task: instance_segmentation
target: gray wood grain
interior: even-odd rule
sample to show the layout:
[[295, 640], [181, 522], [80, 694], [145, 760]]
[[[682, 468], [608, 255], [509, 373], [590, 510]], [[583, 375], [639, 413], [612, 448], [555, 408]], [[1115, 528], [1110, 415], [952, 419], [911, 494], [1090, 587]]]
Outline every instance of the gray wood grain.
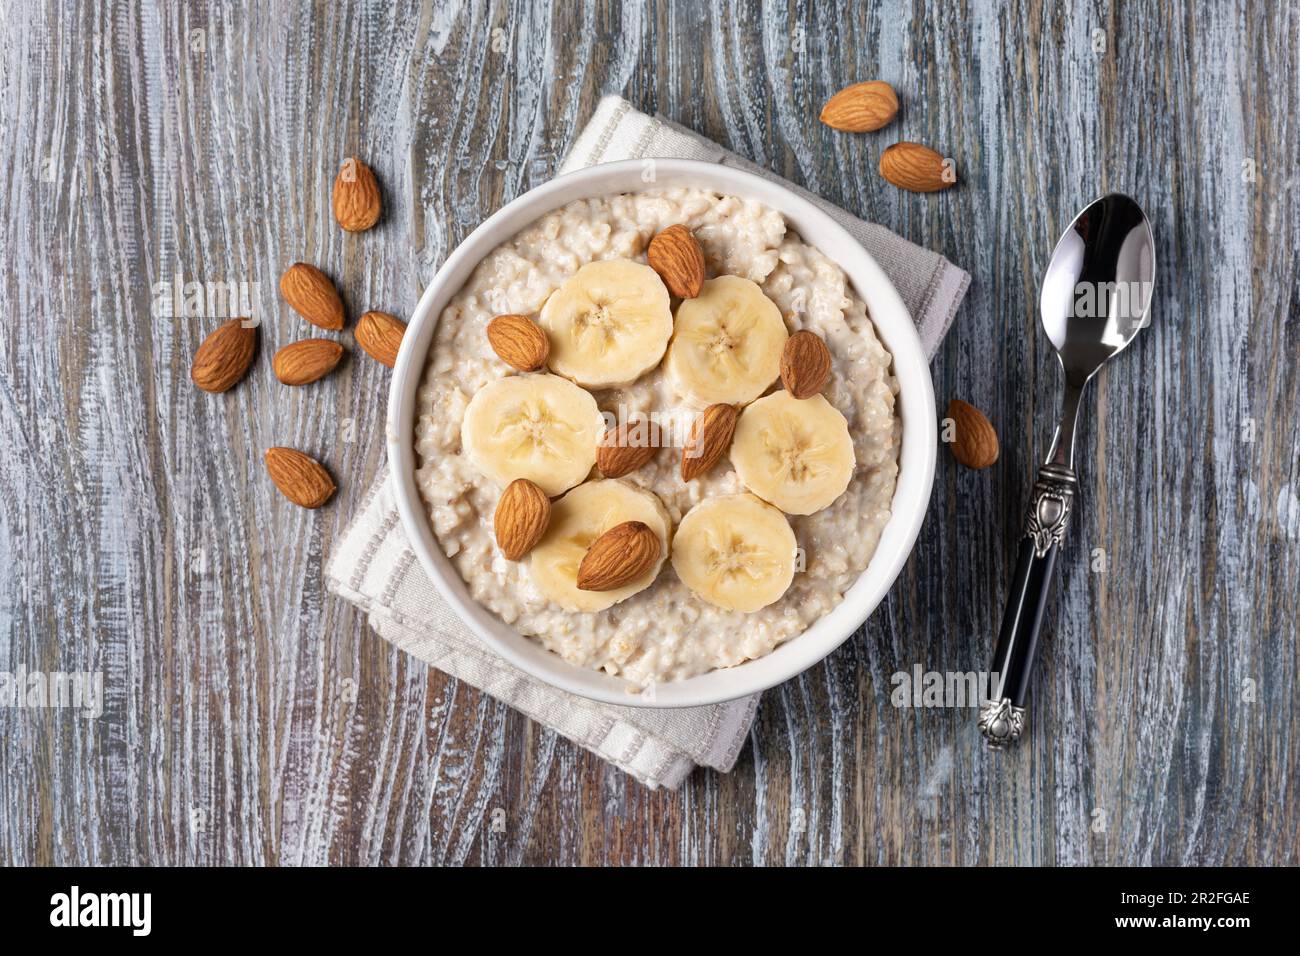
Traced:
[[[868, 5], [719, 3], [66, 4], [10, 0], [0, 29], [0, 668], [104, 673], [105, 712], [95, 721], [63, 709], [0, 708], [0, 863], [611, 863], [1300, 864], [1297, 596], [1300, 591], [1300, 454], [1296, 248], [1300, 248], [1300, 14], [1294, 4], [1049, 3]], [[679, 793], [652, 792], [487, 697], [403, 658], [321, 586], [324, 556], [380, 466], [387, 371], [355, 350], [337, 373], [311, 388], [285, 389], [270, 374], [270, 352], [308, 331], [277, 297], [279, 272], [301, 258], [336, 276], [353, 316], [370, 307], [406, 314], [447, 252], [499, 204], [549, 177], [598, 97], [609, 91], [670, 117], [968, 268], [975, 283], [933, 368], [937, 398], [961, 397], [985, 409], [1003, 437], [1002, 459], [987, 472], [964, 471], [942, 452], [928, 522], [894, 591], [858, 635], [817, 668], [766, 695], [749, 746], [732, 774], [697, 773]], [[1033, 467], [1045, 448], [1059, 387], [1049, 345], [1035, 325], [1038, 279], [1057, 234], [1080, 205], [1110, 188], [1136, 195], [1153, 219], [1161, 262], [1153, 327], [1095, 384], [1081, 428], [1083, 502], [1064, 561], [1031, 711], [1034, 736], [1019, 753], [992, 757], [979, 746], [971, 710], [892, 707], [890, 675], [911, 669], [980, 670], [988, 658]], [[151, 289], [179, 274], [187, 280], [252, 282], [262, 350], [250, 378], [224, 397], [201, 394], [188, 381], [189, 358], [215, 319], [153, 315]], [[904, 103], [899, 121], [877, 135], [839, 135], [816, 122], [821, 102], [842, 84], [876, 76], [894, 83]], [[329, 464], [341, 493], [319, 513], [289, 507], [266, 481], [260, 454], [276, 443], [300, 447]], [[880, 150], [897, 139], [918, 139], [957, 159], [962, 185], [939, 196], [900, 193], [874, 172]], [[345, 236], [329, 216], [328, 191], [339, 162], [355, 152], [382, 180], [387, 214], [374, 232]]]

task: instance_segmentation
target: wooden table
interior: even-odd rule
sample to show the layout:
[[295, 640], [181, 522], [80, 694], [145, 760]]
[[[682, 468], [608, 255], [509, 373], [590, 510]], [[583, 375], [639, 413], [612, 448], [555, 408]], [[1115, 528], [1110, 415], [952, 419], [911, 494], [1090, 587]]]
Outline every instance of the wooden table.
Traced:
[[[871, 5], [512, 3], [495, 5], [47, 4], [15, 0], [0, 19], [0, 316], [0, 668], [104, 673], [105, 712], [94, 721], [67, 710], [0, 708], [0, 863], [504, 863], [1300, 864], [1297, 596], [1300, 592], [1298, 84], [1300, 20], [1294, 5], [1160, 2]], [[551, 174], [599, 96], [610, 91], [685, 124], [969, 269], [974, 285], [932, 369], [940, 405], [957, 395], [986, 410], [1002, 436], [1002, 458], [987, 472], [963, 470], [942, 448], [929, 517], [907, 568], [873, 619], [825, 663], [766, 695], [749, 744], [732, 774], [697, 773], [680, 792], [652, 792], [498, 703], [394, 652], [322, 586], [322, 562], [384, 459], [382, 425], [389, 372], [356, 352], [325, 384], [291, 391], [273, 381], [268, 352], [304, 331], [277, 295], [279, 272], [301, 258], [337, 274], [350, 309], [408, 313], [442, 259], [486, 214]], [[1153, 325], [1094, 385], [1080, 434], [1083, 501], [1062, 568], [1031, 709], [1032, 738], [1015, 754], [991, 755], [979, 744], [972, 710], [894, 708], [891, 675], [913, 669], [977, 671], [986, 666], [1035, 461], [1045, 450], [1060, 388], [1049, 345], [1035, 322], [1039, 278], [1058, 233], [1083, 203], [1112, 188], [1137, 196], [1153, 219], [1160, 268]], [[189, 358], [214, 321], [155, 312], [154, 289], [175, 280], [248, 282], [264, 343], [251, 377], [226, 396], [203, 395], [188, 382]], [[877, 76], [894, 83], [904, 104], [899, 122], [876, 135], [841, 135], [818, 124], [819, 105], [841, 85]], [[342, 490], [317, 514], [290, 507], [265, 479], [260, 453], [275, 443], [301, 447], [329, 462]], [[956, 158], [962, 185], [939, 196], [901, 193], [874, 172], [881, 149], [899, 138], [923, 141]], [[382, 179], [388, 212], [374, 232], [348, 237], [335, 226], [326, 199], [339, 162], [357, 153]]]

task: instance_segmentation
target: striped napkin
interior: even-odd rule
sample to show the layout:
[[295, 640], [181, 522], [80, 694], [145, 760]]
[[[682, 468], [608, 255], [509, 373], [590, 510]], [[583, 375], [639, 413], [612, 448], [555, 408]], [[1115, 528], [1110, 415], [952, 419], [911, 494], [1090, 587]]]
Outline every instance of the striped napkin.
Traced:
[[[733, 766], [755, 716], [759, 695], [712, 706], [678, 709], [631, 708], [597, 703], [560, 691], [517, 670], [479, 641], [444, 601], [423, 572], [403, 532], [385, 470], [365, 496], [360, 511], [335, 543], [326, 571], [327, 588], [363, 609], [380, 636], [426, 663], [489, 694], [612, 763], [649, 787], [677, 787], [698, 764], [726, 772]], [[663, 119], [637, 112], [625, 99], [605, 97], [573, 145], [561, 173], [604, 162], [651, 157], [699, 159], [743, 168], [775, 180], [816, 203], [858, 239], [887, 273], [915, 320], [926, 355], [932, 356], [949, 327], [970, 282], [969, 275], [935, 253], [917, 247], [880, 227], [857, 219], [692, 132]]]

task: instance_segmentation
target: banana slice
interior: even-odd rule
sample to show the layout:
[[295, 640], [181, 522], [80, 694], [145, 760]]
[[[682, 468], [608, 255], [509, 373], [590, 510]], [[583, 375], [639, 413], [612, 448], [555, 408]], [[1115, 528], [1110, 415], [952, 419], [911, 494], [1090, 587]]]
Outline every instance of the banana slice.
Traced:
[[699, 296], [682, 302], [677, 311], [674, 332], [664, 369], [676, 390], [693, 404], [701, 407], [719, 403], [744, 405], [761, 395], [779, 375], [781, 357], [788, 335], [780, 310], [753, 281], [735, 276], [722, 276], [705, 282]]
[[[654, 581], [668, 553], [671, 518], [657, 495], [621, 480], [605, 479], [582, 484], [554, 503], [547, 533], [528, 555], [531, 580], [541, 593], [567, 611], [580, 612], [600, 611], [628, 598], [647, 587]], [[611, 528], [626, 521], [642, 521], [661, 538], [661, 554], [651, 570], [631, 584], [610, 591], [584, 591], [577, 588], [578, 568], [591, 543]]]
[[550, 369], [590, 389], [627, 385], [660, 362], [672, 333], [673, 323], [668, 290], [651, 267], [622, 258], [589, 263], [581, 268], [548, 298], [539, 316], [540, 325], [546, 330], [550, 345]]
[[731, 460], [739, 478], [750, 491], [789, 514], [810, 515], [828, 506], [846, 490], [857, 464], [846, 418], [820, 394], [800, 400], [781, 390], [748, 405], [739, 418], [730, 451]]
[[546, 374], [521, 374], [497, 380], [478, 391], [469, 402], [461, 426], [462, 445], [470, 460], [484, 475], [504, 487], [517, 478], [528, 478], [552, 497], [583, 481], [594, 466], [598, 442], [606, 427], [593, 396], [564, 378]]
[[671, 560], [675, 571], [685, 584], [701, 599], [724, 609], [747, 612], [755, 611], [778, 600], [791, 584], [795, 569], [797, 541], [787, 519], [781, 512], [752, 495], [743, 493], [705, 499], [684, 516], [674, 536]]

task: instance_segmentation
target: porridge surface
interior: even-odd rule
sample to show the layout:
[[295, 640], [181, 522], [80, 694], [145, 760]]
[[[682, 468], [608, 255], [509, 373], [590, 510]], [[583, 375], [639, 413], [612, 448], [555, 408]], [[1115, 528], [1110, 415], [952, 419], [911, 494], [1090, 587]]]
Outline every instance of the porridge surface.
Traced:
[[[901, 425], [895, 410], [897, 384], [889, 369], [891, 359], [841, 268], [787, 228], [782, 215], [758, 203], [696, 189], [667, 189], [578, 201], [550, 213], [489, 254], [441, 314], [417, 400], [417, 483], [439, 541], [476, 600], [513, 627], [574, 664], [619, 675], [638, 685], [682, 679], [765, 655], [828, 613], [867, 566], [889, 517], [896, 481]], [[847, 419], [857, 463], [846, 493], [816, 514], [786, 516], [803, 553], [803, 566], [781, 599], [755, 612], [727, 611], [698, 599], [665, 561], [653, 585], [602, 612], [569, 612], [543, 597], [531, 580], [528, 561], [508, 562], [496, 548], [491, 521], [502, 488], [479, 472], [461, 449], [461, 426], [470, 397], [487, 384], [515, 373], [492, 352], [485, 330], [488, 322], [502, 312], [536, 316], [552, 292], [588, 262], [619, 257], [645, 262], [645, 248], [656, 233], [679, 222], [689, 227], [704, 250], [709, 276], [736, 275], [753, 280], [778, 307], [790, 332], [806, 328], [823, 337], [832, 354], [832, 378], [822, 394]], [[687, 484], [679, 476], [680, 448], [664, 448], [646, 465], [621, 480], [657, 493], [675, 526], [700, 500], [746, 491], [726, 457], [704, 475]], [[629, 386], [593, 392], [600, 409], [618, 416], [653, 413], [672, 435], [685, 435], [699, 410], [676, 394], [661, 365]]]

